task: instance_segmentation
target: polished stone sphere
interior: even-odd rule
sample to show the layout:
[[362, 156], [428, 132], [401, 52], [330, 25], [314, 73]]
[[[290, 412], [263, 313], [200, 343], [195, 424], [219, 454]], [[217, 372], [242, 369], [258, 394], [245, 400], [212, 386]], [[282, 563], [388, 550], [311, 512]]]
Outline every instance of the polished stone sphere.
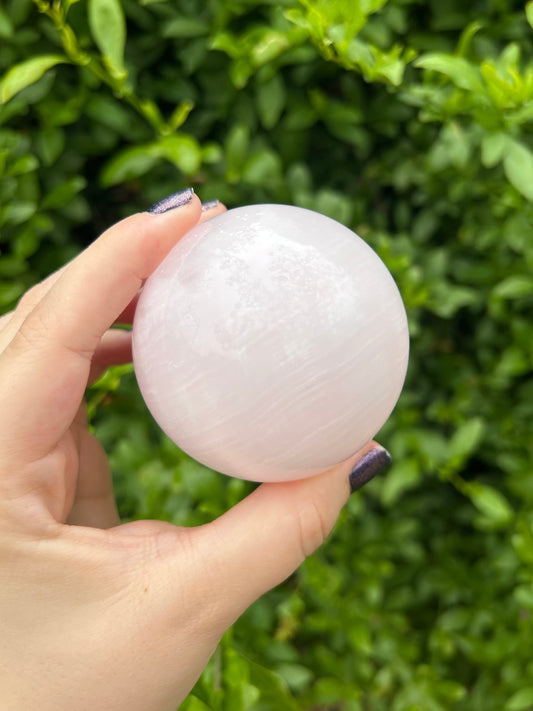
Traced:
[[181, 239], [147, 281], [140, 296], [133, 327], [134, 366], [141, 392], [156, 421], [179, 447], [200, 462], [222, 473], [256, 481], [295, 480], [321, 472], [349, 457], [371, 440], [388, 418], [401, 392], [408, 362], [409, 340], [405, 310], [394, 280], [376, 253], [357, 235], [338, 222], [310, 210], [284, 205], [264, 204], [232, 209], [197, 226]]

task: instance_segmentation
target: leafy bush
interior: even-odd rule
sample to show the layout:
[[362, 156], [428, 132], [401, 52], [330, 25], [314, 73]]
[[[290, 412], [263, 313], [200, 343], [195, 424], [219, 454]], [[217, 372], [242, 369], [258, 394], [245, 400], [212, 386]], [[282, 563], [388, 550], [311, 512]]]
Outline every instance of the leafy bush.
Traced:
[[[210, 0], [201, 4], [193, 0], [0, 0], [0, 248], [0, 307], [7, 311], [27, 286], [67, 260], [109, 224], [190, 183], [204, 199], [219, 198], [230, 206], [255, 202], [289, 202], [326, 213], [355, 229], [377, 250], [396, 277], [410, 317], [412, 352], [407, 384], [397, 409], [379, 437], [392, 453], [395, 465], [348, 504], [330, 541], [287, 582], [256, 603], [228, 634], [184, 708], [188, 710], [277, 711], [301, 709], [351, 711], [519, 711], [533, 708], [533, 437], [533, 325], [533, 5], [511, 0]], [[110, 371], [89, 393], [89, 408], [96, 429], [110, 452], [123, 517], [156, 517], [191, 526], [212, 519], [248, 493], [250, 484], [221, 477], [188, 459], [157, 431], [140, 399], [130, 366]]]

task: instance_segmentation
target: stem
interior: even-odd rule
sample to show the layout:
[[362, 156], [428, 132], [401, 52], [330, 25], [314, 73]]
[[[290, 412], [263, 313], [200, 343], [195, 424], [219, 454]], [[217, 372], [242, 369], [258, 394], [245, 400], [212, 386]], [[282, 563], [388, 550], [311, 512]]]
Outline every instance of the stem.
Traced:
[[38, 10], [50, 19], [61, 38], [64, 51], [73, 64], [86, 68], [101, 81], [113, 90], [118, 96], [122, 98], [145, 119], [157, 134], [164, 136], [172, 132], [168, 126], [157, 116], [157, 106], [153, 106], [154, 110], [150, 111], [148, 105], [137, 97], [125, 84], [123, 79], [118, 79], [108, 72], [104, 66], [80, 47], [73, 29], [66, 21], [66, 12], [59, 0], [54, 0], [52, 5], [44, 0], [33, 0]]

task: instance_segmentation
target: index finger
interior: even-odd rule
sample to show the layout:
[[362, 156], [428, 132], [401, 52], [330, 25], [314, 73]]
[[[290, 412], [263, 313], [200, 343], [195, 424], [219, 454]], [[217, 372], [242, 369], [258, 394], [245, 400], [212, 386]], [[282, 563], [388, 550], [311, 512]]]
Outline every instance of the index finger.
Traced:
[[4, 453], [23, 454], [25, 461], [31, 461], [47, 454], [67, 430], [78, 409], [84, 394], [93, 354], [102, 336], [133, 299], [142, 284], [180, 238], [199, 221], [201, 213], [201, 202], [193, 195], [187, 204], [162, 214], [140, 213], [127, 218], [108, 230], [69, 265], [24, 321], [16, 335], [0, 357], [0, 390], [3, 407], [0, 417], [0, 445]]

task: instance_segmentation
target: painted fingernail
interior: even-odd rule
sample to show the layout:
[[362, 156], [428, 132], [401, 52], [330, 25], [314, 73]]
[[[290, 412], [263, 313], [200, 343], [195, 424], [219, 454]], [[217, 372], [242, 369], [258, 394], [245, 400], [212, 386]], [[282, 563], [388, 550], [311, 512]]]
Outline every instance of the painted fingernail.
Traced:
[[380, 445], [378, 445], [366, 453], [357, 463], [354, 467], [349, 476], [349, 481], [352, 494], [359, 489], [377, 474], [390, 465], [391, 461], [391, 457], [388, 451]]
[[202, 202], [202, 212], [205, 212], [215, 208], [218, 207], [220, 203], [218, 199]]
[[194, 189], [190, 187], [170, 195], [158, 201], [146, 210], [152, 214], [162, 214], [173, 209], [186, 205], [191, 201], [194, 195]]

